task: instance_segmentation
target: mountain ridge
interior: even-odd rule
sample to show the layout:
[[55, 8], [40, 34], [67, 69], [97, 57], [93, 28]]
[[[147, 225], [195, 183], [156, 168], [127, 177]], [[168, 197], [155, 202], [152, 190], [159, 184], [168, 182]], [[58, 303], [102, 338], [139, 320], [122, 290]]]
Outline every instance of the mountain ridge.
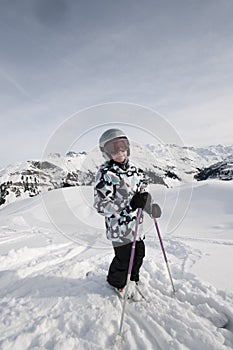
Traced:
[[[140, 145], [132, 142], [131, 147], [131, 161], [146, 172], [149, 183], [154, 183], [163, 185], [168, 187], [172, 187], [192, 181], [199, 181], [208, 179], [208, 177], [215, 178], [222, 180], [232, 180], [233, 176], [232, 164], [233, 152], [233, 146], [216, 145], [212, 145], [208, 147], [183, 147], [172, 144]], [[20, 198], [25, 198], [34, 196], [44, 192], [63, 187], [85, 185], [93, 185], [96, 173], [100, 165], [105, 161], [97, 148], [87, 153], [84, 151], [80, 152], [68, 151], [64, 157], [58, 153], [50, 154], [42, 160], [31, 160], [10, 165], [0, 171], [0, 205], [5, 205], [14, 201]]]

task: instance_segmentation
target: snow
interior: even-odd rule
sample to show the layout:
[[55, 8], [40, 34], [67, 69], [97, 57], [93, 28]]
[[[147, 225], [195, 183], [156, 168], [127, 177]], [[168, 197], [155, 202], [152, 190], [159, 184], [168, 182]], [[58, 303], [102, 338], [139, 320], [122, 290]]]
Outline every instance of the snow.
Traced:
[[[24, 199], [3, 207], [0, 213], [0, 318], [1, 325], [0, 342], [0, 350], [51, 349], [59, 350], [72, 349], [90, 350], [97, 349], [124, 349], [225, 350], [233, 348], [233, 294], [232, 261], [233, 229], [232, 214], [233, 182], [207, 181], [168, 189], [164, 186], [152, 185], [150, 191], [155, 201], [162, 205], [163, 215], [158, 221], [177, 293], [173, 294], [157, 235], [150, 217], [145, 217], [146, 247], [146, 256], [141, 272], [141, 279], [144, 291], [150, 302], [127, 302], [123, 329], [123, 340], [120, 345], [115, 342], [119, 327], [122, 304], [118, 297], [106, 283], [106, 275], [109, 264], [113, 256], [111, 244], [106, 240], [103, 219], [92, 207], [93, 187], [74, 187], [55, 190], [36, 197]], [[173, 213], [178, 213], [182, 210], [186, 213], [175, 222]], [[219, 328], [227, 321], [226, 328]], [[189, 193], [192, 199], [189, 204]]]

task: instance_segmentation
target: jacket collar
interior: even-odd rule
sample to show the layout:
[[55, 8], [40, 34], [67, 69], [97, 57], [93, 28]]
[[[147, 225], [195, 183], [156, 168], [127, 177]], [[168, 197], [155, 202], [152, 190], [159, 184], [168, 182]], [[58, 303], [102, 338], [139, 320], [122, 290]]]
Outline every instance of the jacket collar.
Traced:
[[125, 170], [129, 168], [129, 160], [127, 157], [123, 163], [121, 163], [117, 162], [112, 159], [111, 159], [109, 163], [111, 164], [109, 165], [116, 165], [122, 169]]

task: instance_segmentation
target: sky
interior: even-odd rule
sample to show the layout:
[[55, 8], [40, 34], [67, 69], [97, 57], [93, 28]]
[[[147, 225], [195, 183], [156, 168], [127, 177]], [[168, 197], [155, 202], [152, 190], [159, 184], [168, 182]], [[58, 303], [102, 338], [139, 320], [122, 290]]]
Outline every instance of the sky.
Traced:
[[[1, 151], [0, 166], [24, 160], [39, 158], [54, 133], [73, 115], [92, 106], [117, 102], [140, 105], [150, 109], [162, 116], [180, 136], [185, 145], [202, 146], [222, 143], [227, 145], [232, 144], [233, 120], [233, 0], [118, 0], [81, 1], [69, 0], [0, 0], [0, 45], [1, 49], [0, 62], [0, 87]], [[145, 118], [145, 126], [148, 130], [155, 128], [159, 134], [155, 117], [154, 125], [148, 125]], [[80, 147], [85, 149], [90, 142], [89, 135]], [[92, 145], [98, 143], [97, 137], [91, 137]], [[109, 116], [111, 122], [118, 122], [117, 118]], [[98, 112], [95, 117], [95, 124], [98, 123]], [[143, 115], [134, 117], [143, 120]]]

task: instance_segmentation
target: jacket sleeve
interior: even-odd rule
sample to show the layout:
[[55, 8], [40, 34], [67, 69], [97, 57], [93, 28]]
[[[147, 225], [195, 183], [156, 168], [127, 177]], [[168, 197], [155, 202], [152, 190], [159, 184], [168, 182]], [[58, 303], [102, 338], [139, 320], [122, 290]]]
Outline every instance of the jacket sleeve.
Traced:
[[94, 206], [99, 214], [100, 214], [106, 217], [110, 217], [113, 215], [117, 217], [119, 217], [122, 210], [122, 201], [118, 200], [115, 199], [115, 186], [110, 175], [107, 172], [103, 173], [100, 169], [97, 173], [96, 178], [94, 192]]
[[140, 192], [144, 190], [147, 190], [148, 185], [149, 181], [149, 179], [146, 175], [144, 171], [142, 169], [138, 168], [137, 171], [139, 180], [138, 183], [136, 192]]

